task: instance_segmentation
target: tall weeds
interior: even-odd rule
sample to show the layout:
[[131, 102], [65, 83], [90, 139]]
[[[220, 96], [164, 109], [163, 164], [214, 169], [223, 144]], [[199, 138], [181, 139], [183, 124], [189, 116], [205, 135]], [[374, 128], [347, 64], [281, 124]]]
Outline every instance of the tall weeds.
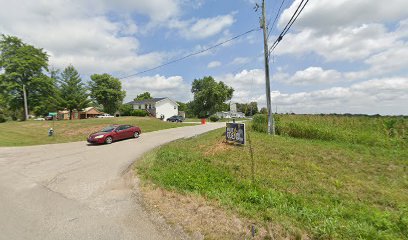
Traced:
[[[385, 147], [396, 146], [404, 146], [408, 145], [408, 119], [401, 117], [381, 117], [359, 116], [320, 115], [274, 115], [276, 129], [276, 133], [279, 135], [297, 138], [310, 139], [328, 141], [335, 141]], [[267, 132], [267, 115], [260, 114], [253, 116], [252, 127], [254, 131], [265, 133]]]

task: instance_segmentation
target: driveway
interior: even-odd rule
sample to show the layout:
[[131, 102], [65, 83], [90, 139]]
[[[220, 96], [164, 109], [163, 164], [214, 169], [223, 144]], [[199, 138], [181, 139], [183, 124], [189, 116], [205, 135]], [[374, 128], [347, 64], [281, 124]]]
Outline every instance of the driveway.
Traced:
[[90, 146], [85, 142], [79, 142], [60, 144], [10, 148], [0, 148], [0, 239], [110, 239], [176, 239], [182, 236], [164, 224], [160, 224], [144, 211], [140, 201], [137, 189], [132, 189], [134, 183], [131, 177], [126, 177], [126, 173], [130, 165], [148, 151], [158, 146], [177, 139], [190, 137], [225, 126], [225, 123], [211, 123], [207, 124], [170, 129], [142, 134], [140, 138], [116, 142], [110, 145]]

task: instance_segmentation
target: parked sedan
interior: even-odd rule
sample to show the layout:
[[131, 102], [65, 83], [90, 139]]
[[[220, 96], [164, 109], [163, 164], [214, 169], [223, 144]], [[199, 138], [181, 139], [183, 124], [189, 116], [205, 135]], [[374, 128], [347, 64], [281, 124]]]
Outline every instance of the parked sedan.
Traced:
[[98, 132], [90, 134], [88, 138], [87, 139], [88, 142], [94, 144], [104, 144], [102, 143], [110, 144], [115, 141], [130, 138], [137, 138], [141, 134], [141, 130], [140, 128], [136, 126], [126, 125], [112, 125], [104, 128]]
[[185, 119], [181, 116], [175, 116], [177, 115], [173, 116], [167, 119], [167, 121], [172, 122], [183, 122], [184, 120]]

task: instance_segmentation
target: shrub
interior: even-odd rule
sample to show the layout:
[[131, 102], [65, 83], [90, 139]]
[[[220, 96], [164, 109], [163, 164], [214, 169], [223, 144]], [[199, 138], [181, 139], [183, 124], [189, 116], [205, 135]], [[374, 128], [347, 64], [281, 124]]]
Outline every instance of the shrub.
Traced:
[[144, 117], [148, 115], [147, 111], [141, 110], [133, 110], [131, 113], [132, 116], [135, 116]]
[[132, 116], [132, 112], [135, 110], [133, 110], [133, 106], [129, 104], [124, 104], [120, 106], [119, 110], [122, 116]]
[[7, 121], [6, 117], [4, 116], [5, 115], [0, 113], [0, 123], [3, 123]]
[[257, 114], [253, 116], [252, 125], [252, 129], [255, 131], [263, 133], [267, 133], [268, 121], [268, 116], [265, 114]]
[[209, 118], [211, 122], [216, 122], [220, 120], [220, 119], [217, 115], [213, 115], [209, 117]]

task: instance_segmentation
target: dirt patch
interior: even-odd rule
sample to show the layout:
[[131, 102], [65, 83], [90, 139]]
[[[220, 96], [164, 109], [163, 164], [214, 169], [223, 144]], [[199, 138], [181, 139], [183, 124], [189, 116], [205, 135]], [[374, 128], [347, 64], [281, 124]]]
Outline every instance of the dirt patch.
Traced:
[[214, 156], [215, 154], [225, 152], [232, 149], [234, 147], [229, 143], [227, 143], [227, 142], [223, 140], [224, 141], [220, 141], [214, 146], [209, 147], [204, 153], [205, 156]]
[[[286, 235], [284, 230], [278, 225], [272, 224], [264, 225], [255, 223], [247, 219], [239, 217], [235, 214], [220, 207], [216, 202], [207, 200], [202, 197], [194, 195], [185, 195], [161, 189], [151, 184], [146, 184], [140, 187], [144, 204], [150, 211], [157, 212], [164, 217], [169, 224], [181, 226], [184, 230], [192, 235], [193, 239], [293, 239], [296, 237], [290, 237]], [[252, 229], [253, 225], [255, 234], [252, 236]]]

